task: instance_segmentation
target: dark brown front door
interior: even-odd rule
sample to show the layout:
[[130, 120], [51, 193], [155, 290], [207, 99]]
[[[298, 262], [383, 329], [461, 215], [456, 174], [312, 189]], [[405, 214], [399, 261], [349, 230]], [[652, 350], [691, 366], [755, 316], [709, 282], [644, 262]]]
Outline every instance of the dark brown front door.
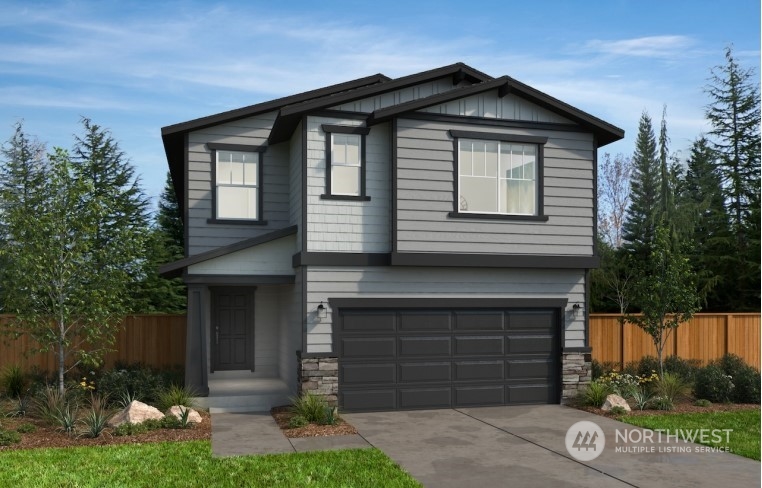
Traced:
[[253, 346], [254, 310], [254, 292], [253, 288], [237, 287], [231, 288], [212, 288], [211, 350], [212, 354], [212, 370], [254, 370]]

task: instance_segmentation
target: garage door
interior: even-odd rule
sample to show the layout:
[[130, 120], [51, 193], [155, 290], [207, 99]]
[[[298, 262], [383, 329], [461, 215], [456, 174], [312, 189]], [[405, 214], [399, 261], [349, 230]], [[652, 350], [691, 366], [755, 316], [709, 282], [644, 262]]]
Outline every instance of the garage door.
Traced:
[[462, 407], [515, 404], [555, 403], [559, 401], [559, 341], [558, 311], [551, 309], [359, 309], [343, 308], [338, 311], [335, 327], [339, 360], [339, 401], [342, 408], [348, 411]]

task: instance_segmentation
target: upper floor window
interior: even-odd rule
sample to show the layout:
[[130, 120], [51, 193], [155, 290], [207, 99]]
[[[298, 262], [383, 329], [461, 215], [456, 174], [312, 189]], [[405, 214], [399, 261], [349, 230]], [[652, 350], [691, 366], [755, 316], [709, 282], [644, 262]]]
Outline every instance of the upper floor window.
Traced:
[[365, 136], [369, 133], [369, 129], [364, 127], [337, 126], [333, 125], [323, 125], [322, 127], [326, 135], [326, 193], [320, 197], [326, 199], [364, 200], [370, 199], [365, 193]]
[[214, 212], [214, 220], [255, 221], [261, 221], [262, 211], [262, 152], [264, 148], [217, 144], [208, 144], [214, 152], [215, 171]]
[[456, 137], [457, 153], [457, 199], [454, 213], [458, 216], [480, 216], [488, 218], [509, 217], [542, 217], [541, 189], [542, 173], [542, 150], [545, 138], [518, 136], [508, 136], [500, 134], [450, 131]]

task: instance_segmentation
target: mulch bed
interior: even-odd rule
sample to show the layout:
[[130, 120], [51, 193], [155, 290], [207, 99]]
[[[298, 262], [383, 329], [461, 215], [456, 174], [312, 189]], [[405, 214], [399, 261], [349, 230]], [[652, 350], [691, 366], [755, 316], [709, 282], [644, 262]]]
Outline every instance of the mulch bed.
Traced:
[[211, 418], [209, 412], [198, 410], [203, 422], [186, 429], [157, 429], [140, 434], [125, 436], [115, 436], [111, 434], [112, 429], [108, 428], [97, 438], [89, 438], [82, 436], [70, 436], [58, 430], [42, 420], [29, 417], [0, 417], [0, 427], [5, 430], [14, 431], [22, 424], [33, 424], [36, 428], [35, 432], [27, 433], [21, 433], [21, 439], [19, 443], [6, 446], [0, 446], [0, 452], [7, 450], [58, 447], [84, 447], [165, 442], [199, 440], [211, 440]]
[[[691, 402], [680, 402], [675, 405], [674, 410], [658, 410], [650, 409], [640, 410], [634, 407], [627, 415], [633, 416], [650, 415], [671, 415], [685, 413], [729, 412], [733, 412], [747, 410], [760, 410], [760, 404], [724, 404], [718, 403], [705, 407], [696, 406]], [[603, 416], [616, 419], [618, 416], [604, 411], [599, 408], [584, 406], [573, 406], [577, 409]]]
[[351, 425], [339, 418], [335, 425], [325, 425], [309, 424], [303, 427], [293, 428], [288, 427], [289, 421], [293, 415], [290, 411], [291, 406], [279, 406], [271, 409], [271, 414], [286, 437], [293, 438], [327, 436], [348, 435], [357, 434], [357, 430]]

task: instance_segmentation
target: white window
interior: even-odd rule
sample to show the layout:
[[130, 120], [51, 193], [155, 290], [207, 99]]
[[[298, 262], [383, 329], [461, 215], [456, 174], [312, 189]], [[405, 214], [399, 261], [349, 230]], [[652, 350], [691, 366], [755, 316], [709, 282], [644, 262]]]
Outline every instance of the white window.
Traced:
[[459, 196], [458, 211], [464, 213], [504, 214], [509, 215], [537, 215], [538, 202], [537, 179], [537, 164], [538, 146], [534, 144], [511, 143], [498, 141], [458, 139], [459, 157]]
[[351, 134], [331, 133], [331, 165], [330, 186], [332, 195], [360, 196], [362, 191], [362, 183], [361, 185], [362, 171], [361, 151], [362, 137], [358, 134]]
[[259, 194], [260, 190], [259, 171], [259, 153], [225, 150], [216, 150], [216, 219], [259, 220]]

